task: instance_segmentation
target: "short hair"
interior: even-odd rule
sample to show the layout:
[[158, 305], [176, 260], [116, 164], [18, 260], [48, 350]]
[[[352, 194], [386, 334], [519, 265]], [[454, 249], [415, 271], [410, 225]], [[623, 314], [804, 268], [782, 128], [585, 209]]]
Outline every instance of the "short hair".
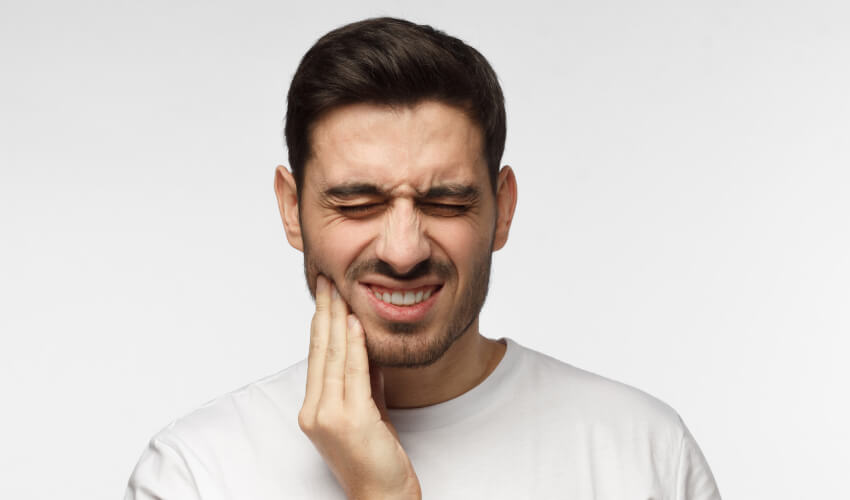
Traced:
[[496, 75], [489, 63], [479, 52], [462, 41], [430, 26], [417, 24], [401, 19], [384, 17], [364, 20], [340, 27], [321, 37], [305, 54], [295, 73], [288, 93], [285, 123], [285, 136], [289, 159], [299, 198], [306, 164], [313, 154], [311, 140], [314, 126], [323, 115], [341, 106], [358, 103], [386, 104], [392, 106], [411, 106], [428, 99], [434, 99], [462, 109], [481, 128], [484, 154], [492, 187], [495, 194], [498, 173], [506, 137], [506, 117], [503, 94]]

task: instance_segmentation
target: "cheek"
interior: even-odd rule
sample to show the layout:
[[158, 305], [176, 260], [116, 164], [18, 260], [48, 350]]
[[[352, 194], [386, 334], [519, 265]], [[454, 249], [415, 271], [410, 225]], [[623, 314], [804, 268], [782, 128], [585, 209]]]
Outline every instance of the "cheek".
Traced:
[[317, 267], [316, 271], [328, 274], [338, 282], [342, 282], [346, 270], [352, 263], [356, 261], [363, 249], [370, 242], [369, 229], [356, 224], [335, 224], [310, 232], [307, 238], [309, 257], [313, 264]]
[[464, 273], [463, 268], [473, 262], [477, 262], [490, 253], [493, 233], [492, 228], [483, 226], [459, 219], [455, 220], [450, 219], [441, 222], [429, 228], [432, 242], [441, 248], [458, 269], [459, 273]]

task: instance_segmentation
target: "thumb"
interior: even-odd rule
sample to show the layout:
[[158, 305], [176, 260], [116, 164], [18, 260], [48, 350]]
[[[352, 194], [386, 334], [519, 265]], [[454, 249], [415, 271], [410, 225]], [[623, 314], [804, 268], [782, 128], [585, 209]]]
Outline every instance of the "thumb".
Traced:
[[384, 377], [383, 372], [380, 366], [370, 363], [370, 373], [371, 391], [373, 399], [379, 411], [381, 419], [398, 442], [399, 437], [397, 432], [389, 417], [385, 400], [384, 381]]
[[380, 413], [382, 420], [389, 421], [384, 392], [384, 379], [383, 372], [380, 366], [371, 362], [369, 368], [370, 375], [371, 391], [372, 397]]

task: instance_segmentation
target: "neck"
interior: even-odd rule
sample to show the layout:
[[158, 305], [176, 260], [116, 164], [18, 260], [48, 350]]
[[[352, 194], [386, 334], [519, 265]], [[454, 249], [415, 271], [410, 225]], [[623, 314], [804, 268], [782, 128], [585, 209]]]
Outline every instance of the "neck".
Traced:
[[457, 339], [441, 358], [430, 366], [414, 368], [383, 367], [386, 404], [388, 408], [413, 408], [434, 405], [459, 396], [478, 385], [489, 376], [501, 360], [506, 350], [506, 345], [497, 341], [485, 338], [478, 331], [477, 318], [467, 331]]

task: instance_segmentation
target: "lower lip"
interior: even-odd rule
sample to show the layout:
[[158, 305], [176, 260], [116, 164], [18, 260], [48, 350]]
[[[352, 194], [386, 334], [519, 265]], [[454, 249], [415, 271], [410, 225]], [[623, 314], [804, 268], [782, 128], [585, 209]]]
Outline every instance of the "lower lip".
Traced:
[[441, 288], [434, 291], [428, 299], [416, 304], [405, 306], [399, 306], [387, 303], [377, 298], [369, 286], [361, 284], [369, 300], [379, 317], [388, 321], [399, 322], [414, 322], [422, 320], [434, 305]]

